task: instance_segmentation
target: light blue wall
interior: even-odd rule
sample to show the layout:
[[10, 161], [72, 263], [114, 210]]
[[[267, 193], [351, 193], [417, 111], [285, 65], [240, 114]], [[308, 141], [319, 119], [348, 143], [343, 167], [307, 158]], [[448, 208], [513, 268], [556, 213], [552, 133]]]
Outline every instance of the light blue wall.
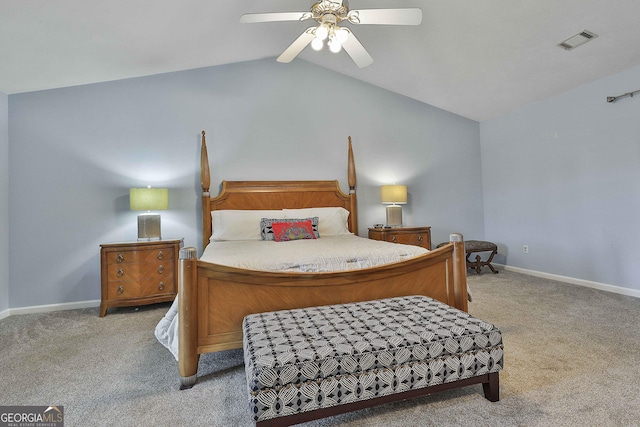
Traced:
[[9, 308], [9, 165], [8, 161], [9, 157], [8, 111], [8, 96], [0, 92], [0, 319], [3, 312]]
[[[499, 244], [507, 265], [632, 289], [640, 291], [640, 270], [637, 265], [640, 234], [640, 97], [622, 99], [615, 103], [607, 103], [605, 98], [640, 89], [640, 68], [634, 68], [620, 74], [594, 82], [498, 118], [481, 123], [482, 165], [484, 200], [485, 236]], [[529, 254], [524, 254], [521, 247], [529, 245]]]
[[162, 212], [163, 237], [184, 237], [186, 245], [199, 245], [199, 132], [207, 132], [214, 193], [221, 180], [339, 179], [343, 189], [348, 190], [346, 179], [347, 136], [352, 135], [358, 178], [360, 235], [366, 235], [366, 227], [384, 220], [384, 208], [379, 202], [379, 184], [396, 182], [408, 185], [410, 197], [405, 209], [405, 224], [432, 225], [435, 243], [448, 239], [449, 232], [460, 232], [475, 238], [483, 238], [483, 221], [479, 127], [477, 123], [299, 60], [285, 65], [270, 59], [141, 78], [10, 96], [10, 246], [10, 304], [12, 308], [100, 299], [99, 243], [136, 239], [136, 213], [128, 210], [128, 187], [150, 184], [170, 188], [170, 210]]

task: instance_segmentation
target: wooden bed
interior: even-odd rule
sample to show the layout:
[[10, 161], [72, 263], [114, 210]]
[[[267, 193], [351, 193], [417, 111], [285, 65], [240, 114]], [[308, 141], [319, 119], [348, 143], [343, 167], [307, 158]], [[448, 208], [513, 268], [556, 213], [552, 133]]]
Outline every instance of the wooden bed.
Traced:
[[[181, 388], [189, 388], [195, 384], [200, 354], [243, 347], [242, 320], [247, 314], [287, 309], [362, 301], [400, 296], [421, 295], [432, 297], [467, 312], [466, 268], [464, 244], [461, 234], [452, 234], [450, 243], [426, 254], [406, 261], [362, 270], [327, 273], [284, 273], [246, 270], [199, 261], [196, 248], [184, 248], [180, 254], [178, 282], [178, 333], [179, 337], [178, 360]], [[220, 195], [211, 198], [209, 164], [204, 130], [202, 136], [201, 161], [203, 248], [208, 244], [212, 229], [211, 211], [225, 209], [270, 209], [328, 207], [343, 207], [350, 211], [349, 230], [357, 234], [356, 175], [350, 136], [348, 142], [348, 174], [349, 194], [342, 192], [337, 181], [222, 181]]]

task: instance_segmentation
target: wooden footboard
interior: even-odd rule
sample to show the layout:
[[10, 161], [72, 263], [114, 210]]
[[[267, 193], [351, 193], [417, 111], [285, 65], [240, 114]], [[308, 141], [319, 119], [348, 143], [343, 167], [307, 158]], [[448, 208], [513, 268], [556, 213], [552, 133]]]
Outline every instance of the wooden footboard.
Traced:
[[409, 295], [426, 295], [467, 312], [466, 264], [463, 239], [461, 234], [451, 234], [449, 244], [426, 254], [401, 263], [387, 265], [369, 269], [334, 273], [277, 273], [245, 270], [199, 261], [195, 258], [196, 248], [186, 248], [182, 250], [179, 265], [179, 369], [182, 388], [190, 387], [195, 383], [199, 354], [242, 347], [242, 319], [248, 314], [287, 309], [354, 302]]

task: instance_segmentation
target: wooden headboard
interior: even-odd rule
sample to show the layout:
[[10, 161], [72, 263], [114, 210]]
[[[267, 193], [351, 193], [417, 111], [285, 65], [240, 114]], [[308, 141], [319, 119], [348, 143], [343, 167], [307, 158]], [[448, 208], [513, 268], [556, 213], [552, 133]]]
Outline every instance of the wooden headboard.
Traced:
[[219, 196], [211, 197], [209, 190], [210, 186], [210, 173], [205, 134], [202, 130], [201, 163], [202, 209], [203, 232], [202, 236], [203, 248], [209, 243], [209, 239], [212, 233], [211, 212], [215, 210], [230, 209], [244, 210], [251, 209], [288, 209], [319, 207], [343, 207], [349, 211], [349, 230], [357, 235], [358, 229], [357, 218], [356, 175], [350, 135], [348, 139], [348, 174], [349, 194], [344, 193], [340, 188], [337, 180], [317, 181], [223, 181]]

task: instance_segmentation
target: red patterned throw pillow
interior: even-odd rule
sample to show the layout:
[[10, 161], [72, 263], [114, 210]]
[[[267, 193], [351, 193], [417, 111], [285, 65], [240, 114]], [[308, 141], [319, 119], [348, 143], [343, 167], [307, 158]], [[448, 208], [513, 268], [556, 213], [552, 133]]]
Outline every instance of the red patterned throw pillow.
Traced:
[[308, 239], [316, 239], [314, 232], [312, 221], [310, 218], [306, 220], [284, 220], [272, 222], [273, 235], [275, 242]]

